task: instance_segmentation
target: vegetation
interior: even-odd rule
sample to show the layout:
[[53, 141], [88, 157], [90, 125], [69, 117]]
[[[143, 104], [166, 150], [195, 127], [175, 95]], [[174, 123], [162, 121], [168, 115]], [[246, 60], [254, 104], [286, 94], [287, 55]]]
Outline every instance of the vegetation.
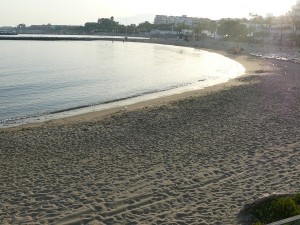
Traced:
[[298, 215], [300, 215], [300, 193], [289, 197], [279, 197], [275, 199], [263, 202], [252, 209], [250, 211], [251, 214], [256, 217], [258, 221], [253, 224], [254, 225], [261, 225], [281, 220]]
[[241, 21], [229, 19], [222, 19], [220, 22], [220, 24], [218, 30], [218, 34], [222, 35], [225, 38], [229, 40], [237, 40], [242, 37], [246, 37], [248, 35], [249, 31], [246, 25], [241, 22]]
[[[88, 22], [83, 25], [85, 26], [75, 26], [53, 25], [49, 24], [45, 25], [37, 25], [27, 26], [22, 23], [16, 26], [15, 31], [18, 33], [34, 33], [57, 34], [93, 34], [116, 35], [135, 35], [139, 34], [144, 35], [149, 35], [152, 30], [154, 35], [176, 36], [190, 40], [197, 40], [215, 37], [217, 33], [223, 40], [227, 41], [268, 44], [291, 45], [295, 45], [300, 46], [300, 35], [296, 34], [300, 27], [300, 20], [293, 11], [291, 11], [284, 16], [274, 17], [269, 17], [265, 18], [259, 15], [251, 13], [249, 15], [249, 19], [244, 18], [238, 19], [223, 19], [216, 21], [208, 19], [202, 18], [198, 24], [194, 24], [190, 26], [184, 23], [176, 24], [154, 24], [146, 21], [137, 25], [133, 24], [127, 25], [122, 25], [115, 21], [113, 16], [109, 18], [100, 18], [94, 22]], [[277, 32], [273, 31], [277, 28]], [[288, 30], [291, 32], [286, 32]]]

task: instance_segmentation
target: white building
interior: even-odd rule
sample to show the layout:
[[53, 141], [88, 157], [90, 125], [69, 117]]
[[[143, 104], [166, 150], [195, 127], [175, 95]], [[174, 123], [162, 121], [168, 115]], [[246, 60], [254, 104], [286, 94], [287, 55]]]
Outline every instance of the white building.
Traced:
[[171, 31], [157, 30], [151, 30], [150, 34], [153, 35], [170, 35], [174, 36], [179, 34], [178, 33], [177, 31]]
[[172, 16], [160, 15], [156, 15], [155, 17], [154, 24], [172, 24], [176, 25], [180, 24], [184, 24], [188, 26], [193, 27], [197, 24], [206, 20], [206, 19], [194, 17], [187, 17], [186, 15], [180, 16]]

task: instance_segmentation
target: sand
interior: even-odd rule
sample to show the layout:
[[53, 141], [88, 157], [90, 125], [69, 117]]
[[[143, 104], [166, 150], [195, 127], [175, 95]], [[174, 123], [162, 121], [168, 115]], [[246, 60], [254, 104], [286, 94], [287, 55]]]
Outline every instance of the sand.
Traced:
[[201, 90], [154, 100], [103, 112], [98, 112], [42, 123], [0, 130], [0, 224], [86, 224], [93, 225], [126, 224], [180, 225], [191, 224], [197, 225], [212, 224], [248, 224], [247, 217], [239, 215], [240, 210], [246, 205], [267, 194], [276, 193], [294, 193], [300, 191], [300, 87], [299, 64], [268, 60], [262, 60], [246, 55], [229, 55], [246, 66], [247, 74], [230, 82]]

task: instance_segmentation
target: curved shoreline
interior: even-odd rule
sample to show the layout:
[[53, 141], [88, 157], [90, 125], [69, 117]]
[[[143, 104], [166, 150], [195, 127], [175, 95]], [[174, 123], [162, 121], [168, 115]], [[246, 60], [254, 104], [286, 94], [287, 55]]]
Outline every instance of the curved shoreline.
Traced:
[[270, 60], [265, 60], [245, 55], [230, 55], [236, 60], [242, 62], [247, 71], [246, 75], [213, 87], [156, 100], [108, 111], [102, 114], [97, 112], [68, 120], [53, 121], [29, 127], [20, 127], [0, 130], [0, 203], [0, 221], [7, 224], [28, 224], [32, 223], [49, 224], [142, 224], [165, 225], [171, 223], [185, 225], [235, 224], [248, 225], [251, 218], [239, 217], [239, 213], [243, 206], [268, 193], [290, 193], [299, 192], [300, 156], [300, 85], [299, 64]]
[[[156, 93], [138, 96], [130, 97], [122, 99], [114, 100], [108, 103], [103, 103], [95, 105], [87, 106], [81, 106], [75, 107], [71, 109], [62, 110], [55, 112], [51, 112], [31, 117], [30, 115], [23, 118], [15, 120], [8, 120], [8, 123], [1, 124], [0, 129], [6, 129], [14, 127], [34, 126], [38, 124], [55, 120], [72, 121], [73, 119], [77, 120], [79, 118], [86, 117], [90, 118], [91, 114], [96, 114], [93, 112], [99, 112], [101, 115], [101, 110], [106, 115], [107, 113], [119, 111], [124, 109], [128, 110], [129, 106], [134, 105], [139, 104], [143, 105], [143, 101], [147, 107], [149, 102], [154, 102], [152, 104], [156, 104], [154, 99], [158, 99], [159, 103], [161, 98], [165, 104], [169, 96], [174, 96], [169, 99], [175, 100], [176, 96], [180, 98], [185, 95], [184, 92], [192, 92], [186, 87], [182, 87], [173, 89], [160, 91]], [[71, 41], [75, 39], [78, 40], [88, 40], [88, 38], [84, 38], [72, 37], [71, 38], [65, 37], [60, 37], [57, 39], [57, 37], [18, 37], [24, 40], [39, 40], [41, 39], [45, 41], [54, 40], [52, 41], [59, 40], [67, 40]], [[191, 45], [184, 45], [178, 44], [178, 40], [176, 43], [172, 43], [172, 41], [167, 43], [163, 42], [161, 43], [157, 40], [128, 39], [129, 42], [140, 42], [144, 43], [144, 41], [150, 44], [161, 44], [168, 45], [195, 48]], [[229, 54], [224, 51], [212, 51], [208, 49], [202, 49], [209, 52], [216, 53], [232, 59], [236, 61], [234, 55]], [[92, 39], [93, 41], [102, 40], [100, 41], [115, 40], [120, 41], [123, 39], [107, 38], [102, 38], [100, 39]], [[200, 89], [206, 89], [205, 84], [198, 88]], [[20, 40], [18, 39], [12, 38], [15, 40]], [[246, 62], [242, 62], [241, 65]], [[55, 121], [58, 122], [63, 122], [61, 121]], [[213, 84], [209, 84], [210, 86]]]
[[131, 37], [111, 36], [83, 35], [78, 36], [68, 35], [52, 35], [54, 36], [49, 35], [45, 35], [37, 36], [39, 35], [29, 36], [17, 36], [19, 35], [11, 36], [1, 36], [0, 34], [0, 40], [5, 41], [57, 41], [108, 41], [115, 42], [113, 41], [120, 42], [141, 42], [152, 43], [152, 39], [145, 37]]

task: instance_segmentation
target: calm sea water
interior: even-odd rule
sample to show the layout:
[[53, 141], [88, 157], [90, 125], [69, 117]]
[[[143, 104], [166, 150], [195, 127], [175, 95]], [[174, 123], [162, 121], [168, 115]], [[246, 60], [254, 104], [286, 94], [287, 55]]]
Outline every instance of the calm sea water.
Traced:
[[209, 85], [223, 82], [240, 75], [244, 72], [244, 68], [236, 62], [220, 55], [191, 48], [142, 43], [95, 41], [0, 41], [0, 124], [18, 123], [23, 119], [52, 114], [95, 105], [100, 105], [115, 101], [153, 94], [168, 90], [174, 91], [180, 88], [199, 88]]

